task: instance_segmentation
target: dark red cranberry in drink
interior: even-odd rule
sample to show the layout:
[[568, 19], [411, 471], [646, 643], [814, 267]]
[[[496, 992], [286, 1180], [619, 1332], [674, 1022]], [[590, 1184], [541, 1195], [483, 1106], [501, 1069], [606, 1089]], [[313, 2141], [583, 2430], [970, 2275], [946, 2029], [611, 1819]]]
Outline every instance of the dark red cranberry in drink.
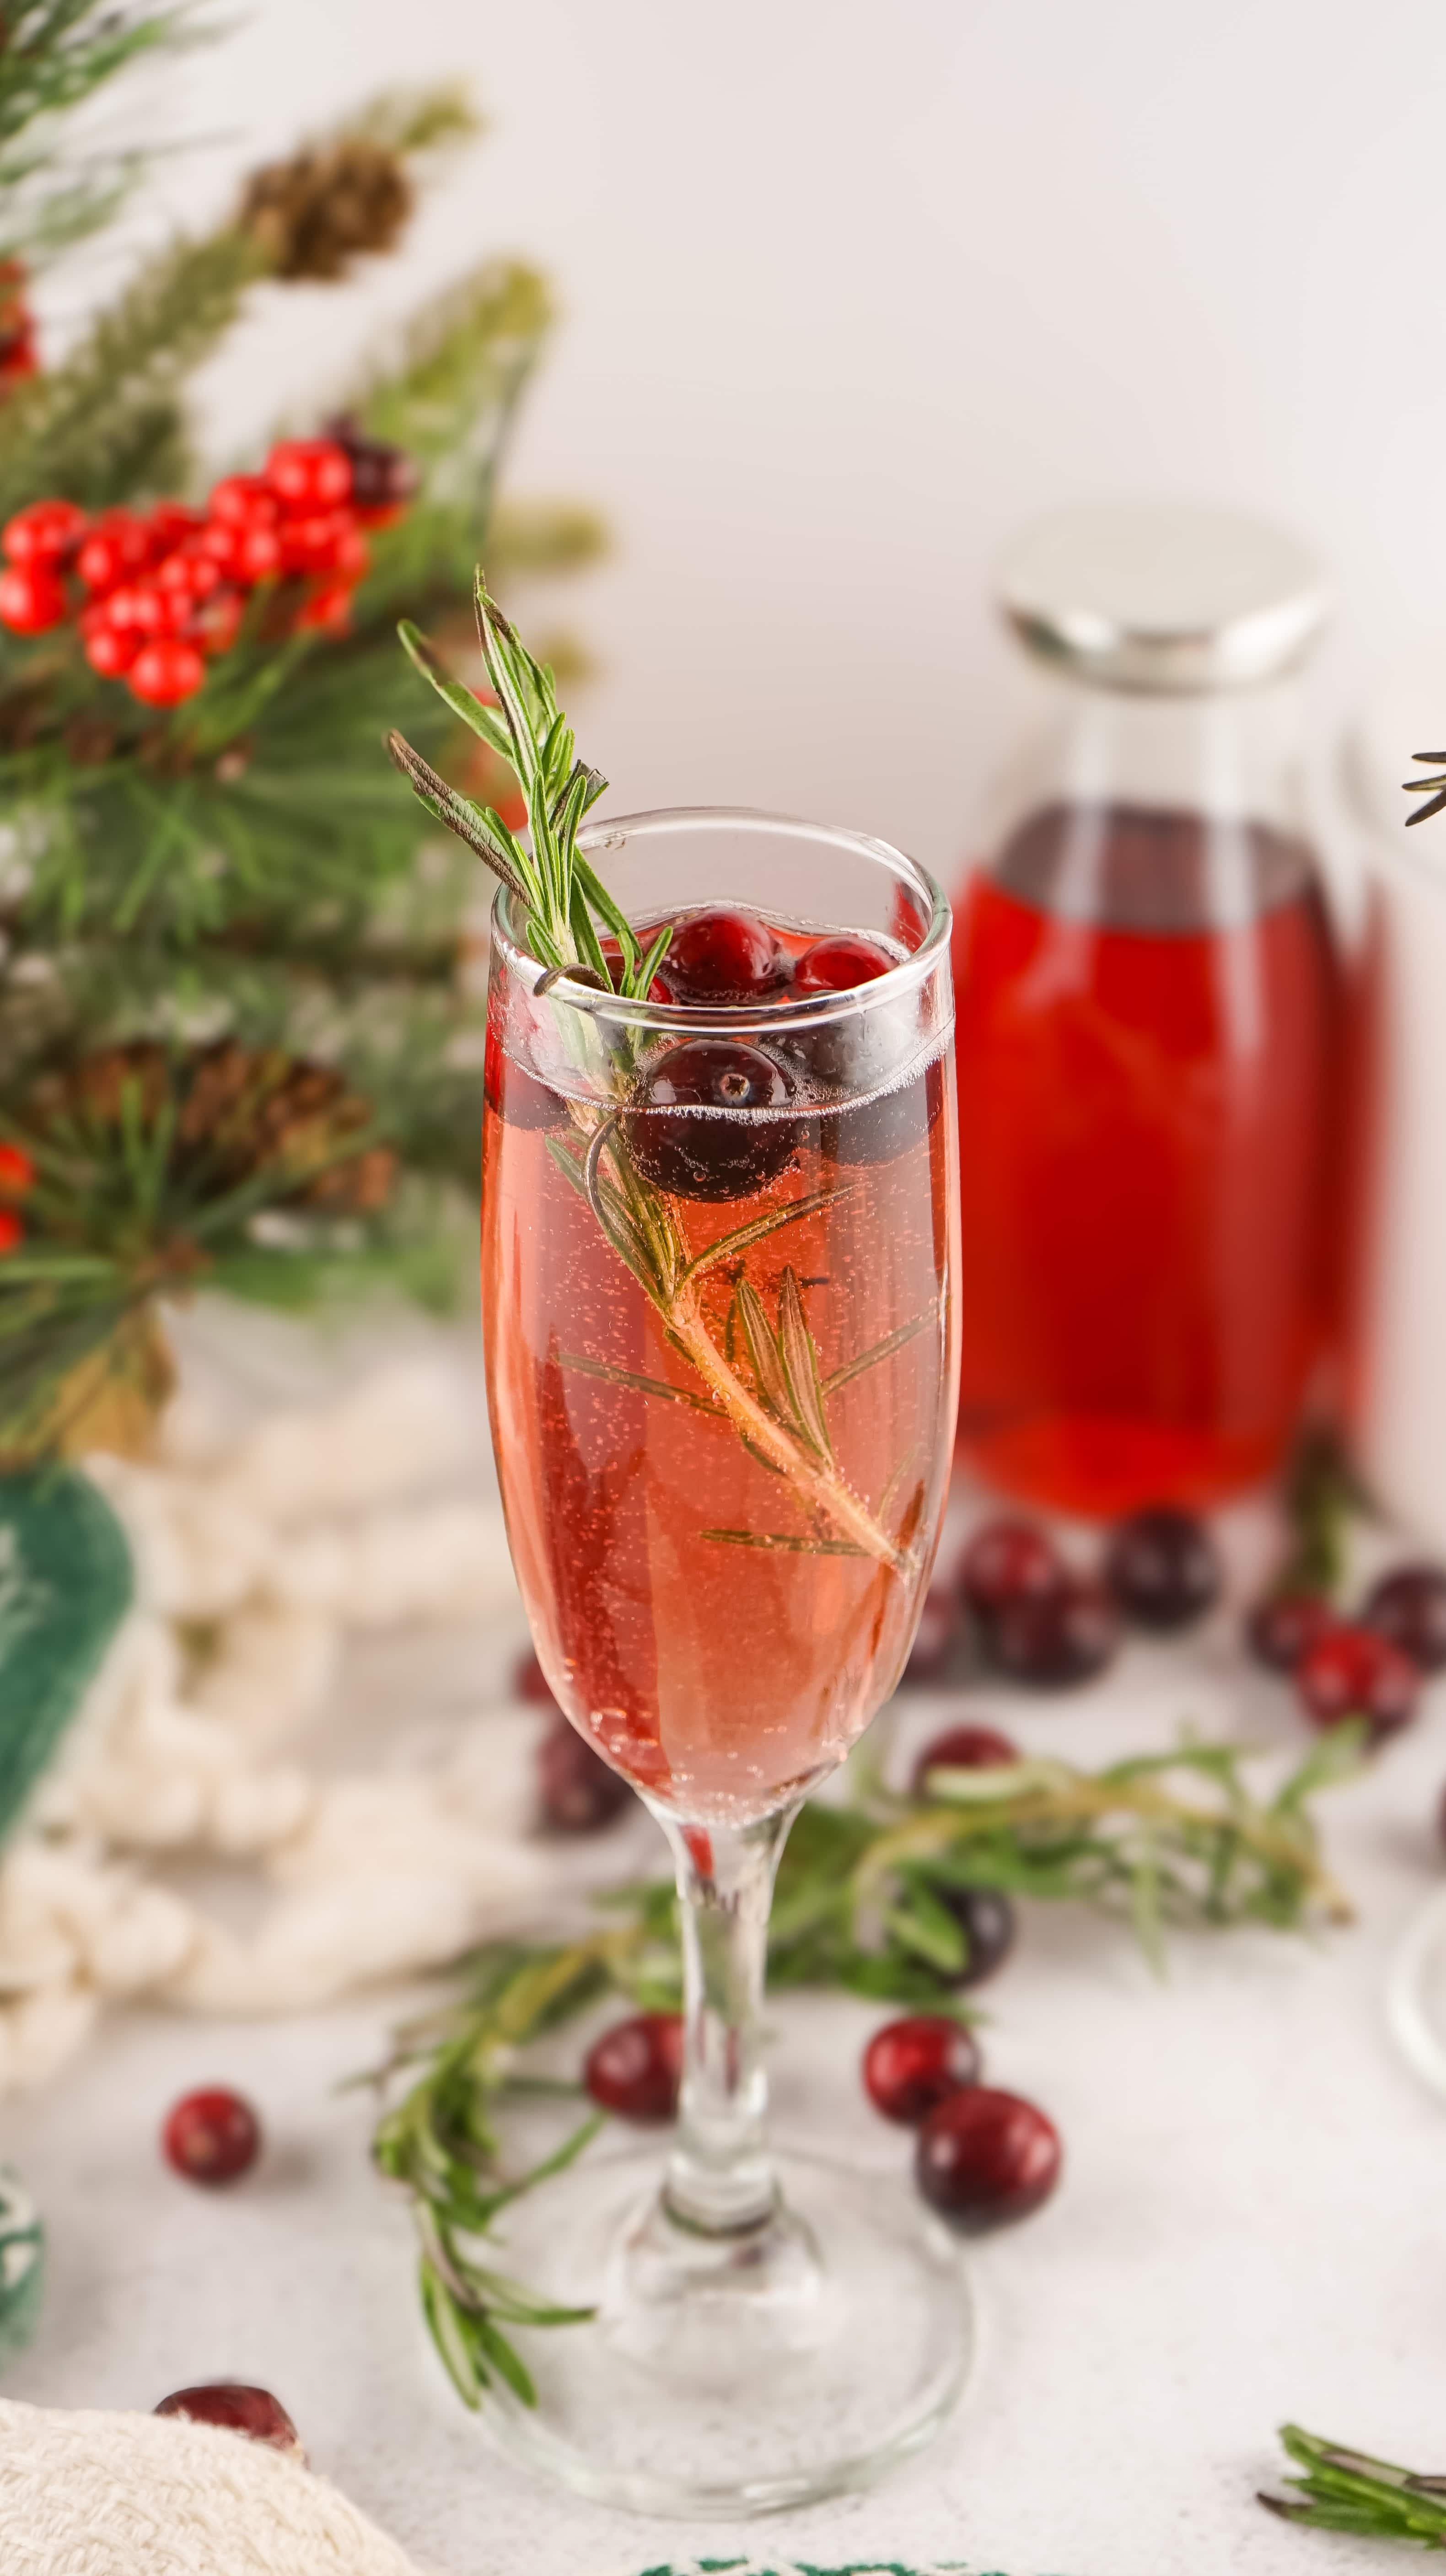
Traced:
[[1052, 1599], [1064, 1593], [1068, 1579], [1066, 1568], [1047, 1535], [1032, 1524], [1002, 1518], [982, 1526], [970, 1540], [959, 1563], [956, 1581], [962, 1597], [983, 1621], [992, 1621], [1003, 1609], [1019, 1603]]
[[916, 2178], [922, 2196], [961, 2231], [976, 2232], [1022, 2218], [1038, 2208], [1055, 2189], [1062, 2162], [1061, 2140], [1052, 2122], [1035, 2105], [1013, 2094], [975, 2085], [951, 2094], [926, 2117], [916, 2150]]
[[757, 916], [738, 910], [714, 909], [688, 916], [674, 925], [669, 947], [658, 969], [659, 977], [673, 1002], [696, 1005], [764, 1003], [787, 983], [790, 961], [770, 927]]
[[1113, 1657], [1118, 1641], [1118, 1617], [1112, 1600], [1101, 1585], [1069, 1576], [1061, 1592], [1041, 1597], [1024, 1597], [1007, 1603], [984, 1629], [986, 1648], [994, 1664], [1020, 1681], [1044, 1688], [1061, 1688], [1083, 1683], [1101, 1672]]
[[631, 1785], [610, 1767], [564, 1716], [560, 1715], [544, 1736], [537, 1755], [540, 1802], [545, 1823], [557, 1831], [582, 1834], [601, 1829], [632, 1801]]
[[[943, 1098], [943, 1067], [937, 1058], [915, 1079], [824, 1115], [820, 1123], [821, 1151], [835, 1162], [852, 1168], [888, 1162], [924, 1141], [938, 1116]], [[838, 1033], [819, 1032], [820, 1038]]]
[[654, 2013], [637, 2015], [614, 2026], [596, 2042], [586, 2058], [584, 2077], [587, 2091], [601, 2108], [636, 2123], [655, 2124], [673, 2119], [676, 2109], [683, 2059], [683, 2022], [679, 2014]]
[[699, 1038], [672, 1046], [653, 1059], [643, 1073], [637, 1106], [623, 1120], [628, 1151], [643, 1177], [665, 1191], [706, 1201], [724, 1201], [751, 1194], [779, 1176], [791, 1158], [797, 1139], [797, 1121], [785, 1115], [794, 1087], [780, 1064], [760, 1049], [715, 1038]]
[[871, 2101], [886, 2119], [914, 2127], [947, 2096], [979, 2080], [980, 2054], [970, 2032], [946, 2015], [914, 2015], [891, 2022], [873, 2036], [863, 2055], [863, 2081]]
[[1013, 1947], [1017, 1921], [1011, 1901], [1003, 1892], [985, 1888], [948, 1888], [935, 1885], [934, 1892], [958, 1922], [967, 1942], [965, 1966], [954, 1974], [951, 1983], [964, 1988], [982, 1983], [996, 1972]]
[[1221, 1587], [1221, 1565], [1209, 1532], [1196, 1517], [1172, 1507], [1158, 1506], [1135, 1513], [1115, 1530], [1106, 1555], [1106, 1581], [1123, 1611], [1140, 1627], [1166, 1634], [1191, 1624], [1215, 1603]]
[[1404, 1566], [1382, 1578], [1372, 1589], [1360, 1614], [1361, 1623], [1390, 1640], [1424, 1672], [1434, 1672], [1446, 1665], [1446, 1570], [1427, 1563]]
[[564, 1100], [529, 1073], [506, 1051], [495, 1027], [488, 1025], [484, 1054], [484, 1094], [489, 1107], [510, 1127], [537, 1131], [564, 1124], [567, 1114]]
[[1415, 1714], [1422, 1678], [1416, 1665], [1395, 1645], [1371, 1629], [1343, 1622], [1329, 1628], [1304, 1655], [1295, 1671], [1296, 1691], [1306, 1712], [1315, 1724], [1325, 1729], [1350, 1718], [1366, 1720], [1373, 1740], [1379, 1740], [1403, 1728]]
[[909, 1686], [924, 1686], [940, 1677], [950, 1666], [962, 1639], [962, 1622], [959, 1604], [951, 1589], [935, 1583], [925, 1597], [914, 1642], [901, 1680]]
[[915, 1763], [911, 1779], [912, 1792], [917, 1796], [929, 1796], [929, 1774], [937, 1770], [1003, 1767], [1015, 1765], [1023, 1758], [1011, 1741], [990, 1727], [962, 1725], [942, 1732], [927, 1744]]
[[1317, 1594], [1286, 1592], [1267, 1597], [1254, 1607], [1246, 1622], [1246, 1638], [1254, 1658], [1272, 1670], [1293, 1673], [1307, 1652], [1336, 1624], [1329, 1601]]
[[513, 1689], [516, 1696], [527, 1703], [548, 1708], [556, 1708], [557, 1702], [535, 1653], [529, 1650], [518, 1658], [513, 1673]]
[[293, 2420], [275, 2397], [262, 2388], [233, 2383], [214, 2383], [185, 2388], [165, 2397], [153, 2411], [158, 2416], [181, 2416], [191, 2421], [233, 2431], [304, 2461], [305, 2456]]
[[797, 998], [851, 989], [880, 977], [897, 962], [886, 950], [858, 934], [839, 934], [817, 940], [794, 963], [790, 997]]
[[229, 2183], [248, 2171], [260, 2150], [261, 2130], [255, 2113], [243, 2098], [226, 2088], [212, 2087], [196, 2091], [174, 2104], [161, 2133], [164, 2153], [175, 2171], [190, 2180], [208, 2186]]

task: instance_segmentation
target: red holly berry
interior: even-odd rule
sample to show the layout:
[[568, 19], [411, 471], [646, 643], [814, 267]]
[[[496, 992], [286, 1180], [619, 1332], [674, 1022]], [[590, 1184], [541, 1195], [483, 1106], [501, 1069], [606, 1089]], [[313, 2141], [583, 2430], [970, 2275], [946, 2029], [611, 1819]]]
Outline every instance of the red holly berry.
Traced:
[[130, 631], [143, 639], [173, 632], [180, 612], [177, 601], [151, 580], [128, 582], [111, 592], [96, 610], [97, 624], [106, 624], [119, 631]]
[[915, 1796], [928, 1796], [930, 1773], [941, 1769], [1007, 1767], [1018, 1763], [1022, 1757], [1012, 1742], [997, 1731], [984, 1726], [962, 1725], [946, 1730], [929, 1741], [916, 1761], [910, 1784]]
[[218, 2087], [202, 2089], [178, 2100], [168, 2115], [162, 2133], [163, 2152], [175, 2171], [187, 2179], [206, 2185], [225, 2184], [242, 2176], [255, 2161], [261, 2142], [260, 2122], [249, 2104], [232, 2090]]
[[815, 941], [794, 964], [791, 990], [795, 996], [814, 995], [855, 988], [888, 972], [896, 960], [873, 942], [856, 935], [837, 935]]
[[201, 653], [192, 644], [177, 636], [160, 636], [145, 644], [137, 655], [128, 674], [130, 689], [144, 703], [160, 708], [172, 707], [195, 694], [204, 683], [205, 667]]
[[87, 528], [85, 513], [66, 499], [43, 499], [14, 514], [3, 529], [3, 549], [11, 564], [24, 567], [59, 567], [73, 551]]
[[145, 521], [152, 557], [157, 560], [169, 554], [202, 529], [204, 521], [200, 512], [186, 505], [170, 501], [155, 504]]
[[651, 2013], [634, 2016], [614, 2026], [596, 2042], [585, 2060], [584, 2079], [588, 2093], [604, 2109], [642, 2125], [666, 2122], [674, 2116], [682, 2070], [684, 2025], [679, 2014]]
[[[154, 578], [157, 585], [163, 592], [180, 594], [190, 603], [204, 599], [219, 587], [224, 577], [220, 565], [203, 550], [193, 551], [192, 541], [166, 557], [157, 568]], [[200, 539], [193, 542], [200, 549]]]
[[263, 477], [254, 475], [237, 475], [222, 479], [211, 491], [208, 506], [210, 520], [241, 528], [274, 525], [279, 517], [280, 505], [277, 495]]
[[266, 480], [288, 509], [299, 511], [329, 510], [350, 498], [352, 487], [352, 464], [345, 450], [335, 440], [317, 439], [282, 442], [272, 449], [265, 468]]
[[129, 510], [117, 509], [103, 513], [85, 537], [76, 556], [76, 571], [92, 594], [104, 595], [141, 569], [150, 557], [150, 536], [145, 524]]
[[21, 1218], [14, 1210], [7, 1207], [0, 1207], [0, 1257], [4, 1257], [15, 1251], [24, 1239], [25, 1229]]
[[14, 633], [26, 635], [44, 632], [61, 623], [67, 614], [66, 596], [59, 580], [46, 562], [38, 559], [32, 563], [10, 565], [0, 576], [0, 621]]
[[346, 634], [350, 625], [353, 586], [349, 581], [339, 580], [323, 584], [310, 592], [296, 612], [292, 621], [292, 632], [320, 631], [335, 634]]
[[24, 1196], [34, 1185], [36, 1175], [32, 1159], [23, 1149], [9, 1142], [0, 1141], [0, 1196]]
[[244, 603], [235, 589], [221, 588], [201, 603], [188, 621], [187, 635], [207, 657], [223, 654], [234, 647], [244, 616]]
[[1040, 2206], [1055, 2189], [1062, 2161], [1062, 2144], [1053, 2123], [1032, 2103], [1006, 2092], [975, 2086], [952, 2093], [926, 2116], [916, 2152], [916, 2177], [921, 2194], [938, 2211], [961, 2229], [976, 2231], [1021, 2218]]
[[1329, 1628], [1303, 1656], [1295, 1671], [1296, 1691], [1306, 1712], [1316, 1726], [1329, 1727], [1352, 1717], [1367, 1721], [1372, 1739], [1377, 1741], [1403, 1728], [1414, 1716], [1422, 1682], [1419, 1668], [1395, 1645], [1369, 1628], [1340, 1622]]
[[236, 2432], [284, 2452], [301, 2461], [305, 2457], [295, 2425], [279, 2401], [266, 2390], [236, 2383], [216, 2383], [184, 2388], [164, 2398], [153, 2411], [159, 2416], [176, 2416]]
[[866, 2047], [862, 2062], [864, 2086], [873, 2104], [885, 2117], [904, 2125], [918, 2125], [936, 2105], [963, 2087], [979, 2081], [980, 2053], [970, 2033], [948, 2015], [920, 2015], [898, 2019], [877, 2032]]
[[317, 511], [284, 519], [279, 530], [282, 569], [291, 575], [330, 574], [338, 569], [340, 556], [348, 536], [356, 532], [349, 512], [341, 509]]

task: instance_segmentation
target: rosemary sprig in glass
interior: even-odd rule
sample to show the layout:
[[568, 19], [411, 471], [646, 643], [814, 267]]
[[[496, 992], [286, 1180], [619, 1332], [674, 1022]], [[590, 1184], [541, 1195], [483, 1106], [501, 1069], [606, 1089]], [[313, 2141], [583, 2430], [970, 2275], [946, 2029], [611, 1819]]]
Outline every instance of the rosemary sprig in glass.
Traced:
[[1270, 2512], [1289, 2522], [1368, 2540], [1399, 2540], [1427, 2550], [1446, 2551], [1446, 2475], [1412, 2472], [1393, 2463], [1331, 2443], [1294, 2425], [1280, 2427], [1280, 2441], [1301, 2473], [1284, 2481], [1294, 2491], [1288, 2498], [1261, 2494], [1258, 2500]]
[[[1284, 1930], [1346, 1919], [1350, 1908], [1322, 1864], [1310, 1799], [1358, 1764], [1362, 1730], [1350, 1725], [1325, 1738], [1273, 1796], [1262, 1802], [1248, 1788], [1241, 1748], [1193, 1743], [1086, 1772], [1053, 1758], [979, 1772], [935, 1772], [926, 1799], [896, 1797], [866, 1777], [849, 1803], [808, 1802], [782, 1855], [769, 1935], [769, 1986], [844, 1990], [882, 2004], [967, 2015], [957, 1984], [968, 1963], [967, 1936], [947, 1900], [961, 1885], [1090, 1904], [1125, 1916], [1157, 1964], [1167, 1925], [1260, 1923]], [[515, 2172], [504, 2165], [500, 2115], [540, 2091], [576, 2099], [577, 2088], [528, 2073], [526, 2050], [613, 1996], [637, 2010], [676, 2010], [682, 1989], [674, 1886], [661, 1880], [627, 1887], [598, 1901], [605, 1920], [571, 1942], [486, 1944], [467, 1963], [460, 1999], [399, 2034], [395, 2053], [376, 2079], [393, 2098], [374, 2134], [376, 2163], [409, 2194], [418, 2236], [422, 2309], [463, 2402], [474, 2408], [497, 2381], [531, 2404], [532, 2383], [507, 2329], [577, 2322], [589, 2312], [542, 2302], [492, 2260], [494, 2228], [508, 2204], [583, 2151], [602, 2123], [589, 2115], [545, 2161]]]

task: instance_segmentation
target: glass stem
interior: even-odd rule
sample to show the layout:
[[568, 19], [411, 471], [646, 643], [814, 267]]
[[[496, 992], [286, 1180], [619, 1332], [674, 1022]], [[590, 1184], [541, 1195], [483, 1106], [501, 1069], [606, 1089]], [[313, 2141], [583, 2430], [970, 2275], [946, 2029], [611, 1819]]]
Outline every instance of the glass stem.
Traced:
[[673, 1853], [679, 1894], [684, 1968], [685, 2049], [677, 2131], [664, 2188], [665, 2205], [676, 2222], [700, 2234], [733, 2236], [764, 2224], [777, 2206], [777, 2189], [765, 2137], [767, 2082], [762, 2061], [762, 2010], [769, 1912], [777, 1863], [796, 1808], [792, 1807], [742, 1827], [689, 1827], [661, 1818]]

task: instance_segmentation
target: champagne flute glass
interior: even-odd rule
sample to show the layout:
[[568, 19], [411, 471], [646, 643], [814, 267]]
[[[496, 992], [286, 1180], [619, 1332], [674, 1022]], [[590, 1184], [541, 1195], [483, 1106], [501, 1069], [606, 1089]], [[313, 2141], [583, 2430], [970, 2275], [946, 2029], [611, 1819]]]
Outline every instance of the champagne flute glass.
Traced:
[[[957, 1186], [948, 905], [920, 867], [872, 838], [753, 813], [687, 809], [595, 824], [578, 842], [639, 931], [724, 905], [753, 916], [776, 972], [745, 1002], [628, 1001], [528, 956], [522, 907], [504, 888], [493, 915], [483, 1175], [483, 1303], [491, 1424], [514, 1564], [544, 1673], [573, 1725], [634, 1785], [667, 1835], [679, 1887], [685, 1971], [684, 2062], [677, 2133], [666, 2155], [592, 2151], [508, 2211], [509, 2267], [563, 2305], [593, 2304], [591, 2322], [519, 2333], [539, 2402], [488, 2398], [500, 2438], [588, 2494], [635, 2509], [703, 2515], [769, 2509], [868, 2482], [931, 2434], [959, 2395], [973, 2336], [954, 2243], [900, 2181], [767, 2143], [760, 2011], [773, 1874], [791, 1820], [893, 1691], [913, 1637], [946, 1496], [956, 1389]], [[818, 939], [852, 933], [873, 946], [872, 979], [836, 990], [796, 964]]]

